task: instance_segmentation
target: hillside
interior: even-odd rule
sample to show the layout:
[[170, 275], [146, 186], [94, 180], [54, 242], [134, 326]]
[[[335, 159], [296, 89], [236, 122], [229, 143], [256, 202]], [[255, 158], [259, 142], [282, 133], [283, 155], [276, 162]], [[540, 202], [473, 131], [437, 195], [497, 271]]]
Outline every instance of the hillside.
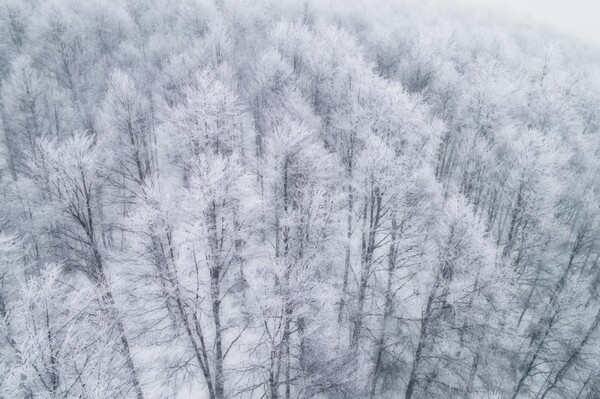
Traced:
[[97, 0], [0, 0], [0, 399], [150, 399], [157, 398], [234, 399], [362, 399], [366, 398], [441, 399], [592, 399], [600, 397], [600, 51], [546, 29], [451, 5], [441, 8], [408, 0], [389, 1]]

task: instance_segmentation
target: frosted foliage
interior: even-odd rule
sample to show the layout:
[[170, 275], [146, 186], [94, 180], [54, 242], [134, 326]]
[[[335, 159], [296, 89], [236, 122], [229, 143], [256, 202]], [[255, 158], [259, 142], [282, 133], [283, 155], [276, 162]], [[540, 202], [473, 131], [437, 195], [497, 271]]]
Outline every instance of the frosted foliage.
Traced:
[[410, 0], [340, 1], [142, 0], [0, 0], [0, 398], [34, 399], [313, 399], [590, 399], [600, 397], [600, 72], [599, 51], [549, 30], [458, 7], [435, 8]]

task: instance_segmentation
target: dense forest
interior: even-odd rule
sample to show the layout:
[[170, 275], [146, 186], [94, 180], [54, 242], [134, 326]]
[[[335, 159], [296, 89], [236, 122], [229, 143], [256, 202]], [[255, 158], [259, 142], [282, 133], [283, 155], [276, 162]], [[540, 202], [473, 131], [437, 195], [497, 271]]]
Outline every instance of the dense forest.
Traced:
[[0, 0], [0, 399], [170, 399], [354, 399], [377, 398], [430, 399], [595, 399], [600, 393], [600, 51], [546, 29], [454, 6], [436, 7], [414, 1], [73, 0]]

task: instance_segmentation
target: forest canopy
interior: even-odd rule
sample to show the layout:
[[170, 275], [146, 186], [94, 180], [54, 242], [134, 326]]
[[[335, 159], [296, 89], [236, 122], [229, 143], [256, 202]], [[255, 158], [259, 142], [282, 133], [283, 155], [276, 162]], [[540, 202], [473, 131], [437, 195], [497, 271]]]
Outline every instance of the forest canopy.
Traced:
[[73, 0], [0, 0], [0, 399], [151, 399], [155, 398], [330, 399], [398, 398], [409, 399], [594, 399], [600, 396], [600, 51], [552, 31], [450, 5], [439, 8], [413, 1]]

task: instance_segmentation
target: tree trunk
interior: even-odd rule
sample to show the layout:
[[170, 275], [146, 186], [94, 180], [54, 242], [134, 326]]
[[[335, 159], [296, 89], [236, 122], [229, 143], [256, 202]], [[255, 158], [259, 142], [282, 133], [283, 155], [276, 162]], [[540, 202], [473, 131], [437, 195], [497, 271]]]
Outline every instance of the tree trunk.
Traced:
[[215, 399], [224, 399], [224, 385], [223, 364], [222, 335], [220, 311], [220, 278], [218, 269], [216, 270], [211, 270], [211, 294], [213, 319], [215, 327]]
[[392, 285], [396, 268], [397, 248], [396, 249], [397, 224], [395, 215], [392, 216], [391, 240], [388, 257], [388, 276], [385, 299], [384, 311], [381, 324], [381, 334], [376, 347], [375, 363], [374, 365], [372, 383], [370, 393], [370, 398], [374, 398], [376, 391], [386, 339], [385, 338], [385, 334], [389, 317], [392, 315], [393, 307], [393, 296]]
[[[536, 349], [533, 353], [529, 361], [526, 366], [523, 374], [519, 380], [517, 384], [513, 395], [510, 399], [516, 399], [518, 396], [526, 380], [529, 376], [533, 369], [536, 361], [538, 357], [545, 342], [545, 340], [549, 334], [558, 314], [558, 310], [548, 322], [548, 324], [543, 335], [539, 341], [539, 343]], [[532, 342], [535, 342], [535, 335], [532, 339]]]
[[422, 318], [419, 339], [410, 375], [405, 394], [405, 399], [411, 399], [416, 385], [423, 352], [425, 346], [425, 342], [428, 333], [427, 329], [432, 315], [433, 303], [439, 286], [440, 272], [438, 272], [434, 285], [428, 298], [426, 308]]
[[351, 251], [352, 225], [352, 221], [354, 205], [354, 201], [351, 182], [352, 178], [352, 169], [350, 165], [348, 179], [349, 181], [347, 191], [348, 189], [348, 198], [347, 233], [346, 253], [345, 260], [345, 265], [343, 279], [343, 283], [338, 316], [338, 324], [341, 324], [343, 320], [343, 315], [345, 308], [348, 285], [349, 274], [351, 266]]
[[545, 399], [547, 395], [551, 390], [555, 388], [558, 382], [560, 382], [565, 375], [573, 365], [581, 353], [581, 352], [593, 334], [597, 329], [600, 323], [600, 310], [596, 316], [592, 324], [586, 333], [584, 337], [577, 347], [573, 351], [567, 360], [559, 370], [556, 374], [551, 383], [545, 390], [540, 399]]
[[[87, 228], [86, 230], [91, 247], [96, 268], [95, 273], [96, 283], [99, 289], [103, 290], [103, 308], [110, 320], [114, 320], [119, 334], [123, 352], [128, 370], [130, 374], [132, 384], [135, 390], [137, 399], [143, 399], [144, 397], [134, 363], [131, 355], [130, 346], [126, 336], [126, 332], [121, 319], [116, 310], [116, 306], [105, 271], [104, 261], [97, 244], [94, 231], [94, 226], [91, 208], [90, 193], [86, 188], [85, 193], [87, 206]], [[86, 187], [85, 182], [83, 178], [84, 187]]]
[[[357, 301], [357, 309], [354, 321], [354, 329], [352, 334], [351, 347], [356, 348], [362, 332], [364, 305], [368, 283], [372, 268], [373, 256], [375, 249], [375, 240], [380, 223], [381, 213], [381, 203], [382, 199], [378, 188], [374, 187], [372, 190], [369, 200], [365, 201], [363, 225], [363, 237], [361, 247], [362, 270]], [[369, 211], [368, 224], [368, 228], [365, 228], [367, 223], [367, 210]]]

